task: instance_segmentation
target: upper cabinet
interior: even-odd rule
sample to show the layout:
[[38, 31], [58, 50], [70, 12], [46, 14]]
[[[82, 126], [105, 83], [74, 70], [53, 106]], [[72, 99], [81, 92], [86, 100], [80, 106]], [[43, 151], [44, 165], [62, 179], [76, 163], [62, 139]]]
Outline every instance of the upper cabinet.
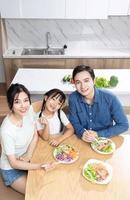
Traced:
[[[11, 0], [0, 0], [0, 11], [2, 18], [31, 18], [62, 19], [105, 19], [110, 15], [126, 15], [130, 14], [130, 0]], [[11, 3], [11, 8], [10, 6]]]
[[21, 16], [21, 0], [12, 0], [14, 1], [6, 0], [0, 0], [0, 9], [1, 17], [4, 18], [20, 18]]
[[87, 19], [97, 19], [95, 18], [102, 19], [107, 19], [108, 15], [108, 4], [109, 0], [86, 0], [85, 3], [86, 1], [85, 10], [85, 14]]
[[[67, 0], [11, 0], [0, 0], [0, 9], [1, 17], [4, 18], [54, 18], [64, 19], [65, 17], [65, 1]], [[11, 3], [11, 8], [10, 6]]]
[[129, 8], [130, 4], [130, 0], [109, 0], [108, 15], [128, 15]]
[[66, 0], [66, 18], [69, 19], [106, 19], [108, 15], [107, 16], [108, 8], [108, 0], [99, 0], [101, 1], [93, 0]]
[[65, 17], [65, 0], [22, 0], [22, 17], [25, 18], [59, 18], [64, 19]]
[[85, 17], [85, 1], [87, 0], [66, 0], [66, 18], [69, 19], [84, 19]]
[[130, 15], [130, 5], [129, 3], [128, 15]]

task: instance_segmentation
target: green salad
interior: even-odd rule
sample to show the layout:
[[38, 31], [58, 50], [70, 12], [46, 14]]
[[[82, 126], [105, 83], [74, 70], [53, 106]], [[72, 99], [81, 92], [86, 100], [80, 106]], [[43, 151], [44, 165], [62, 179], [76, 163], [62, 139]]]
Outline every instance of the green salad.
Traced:
[[100, 162], [99, 163], [95, 162], [93, 163], [88, 163], [88, 164], [85, 168], [83, 173], [84, 173], [85, 178], [92, 182], [96, 183], [100, 183], [104, 181], [106, 181], [106, 180], [109, 175], [108, 169], [107, 169], [105, 165]]
[[91, 164], [88, 164], [87, 168], [84, 169], [84, 174], [86, 177], [87, 178], [92, 181], [96, 181], [96, 172], [93, 168]]
[[110, 154], [114, 152], [116, 147], [114, 142], [110, 139], [102, 137], [98, 137], [98, 138], [94, 140], [91, 144], [92, 149], [97, 152], [101, 154]]
[[110, 140], [100, 140], [99, 138], [98, 142], [96, 141], [93, 142], [93, 147], [94, 145], [96, 149], [100, 151], [108, 153], [113, 151], [113, 149], [112, 144]]

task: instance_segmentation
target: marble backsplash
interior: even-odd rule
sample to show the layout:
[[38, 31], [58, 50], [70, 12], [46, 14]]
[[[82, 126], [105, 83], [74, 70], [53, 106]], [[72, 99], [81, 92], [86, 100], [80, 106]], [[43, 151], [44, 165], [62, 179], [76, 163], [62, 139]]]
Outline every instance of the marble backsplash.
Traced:
[[68, 20], [34, 19], [6, 19], [5, 21], [7, 33], [8, 45], [9, 48], [30, 47], [46, 47], [46, 32], [50, 31], [51, 35], [51, 40], [50, 42], [53, 47], [58, 46], [62, 46], [66, 43], [68, 46], [75, 45], [79, 47], [79, 48], [83, 46], [90, 48], [96, 47], [97, 48], [130, 48], [130, 17], [123, 16], [125, 17], [110, 17], [106, 20]]

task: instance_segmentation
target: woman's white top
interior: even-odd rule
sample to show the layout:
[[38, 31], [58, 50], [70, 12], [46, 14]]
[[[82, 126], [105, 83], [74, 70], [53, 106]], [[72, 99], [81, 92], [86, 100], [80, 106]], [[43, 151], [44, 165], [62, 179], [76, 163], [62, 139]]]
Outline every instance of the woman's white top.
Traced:
[[32, 107], [31, 105], [29, 111], [23, 119], [23, 123], [22, 127], [19, 127], [13, 124], [10, 120], [8, 116], [5, 117], [1, 126], [1, 144], [2, 148], [1, 161], [1, 169], [12, 169], [8, 160], [7, 154], [8, 155], [15, 155], [16, 157], [17, 158], [26, 152], [30, 144], [34, 134], [35, 130], [35, 115]]
[[[51, 135], [55, 134], [59, 134], [60, 132], [61, 127], [61, 123], [58, 116], [58, 112], [55, 112], [52, 118], [47, 118], [49, 125], [49, 130]], [[65, 113], [61, 110], [60, 111], [60, 117], [62, 122], [64, 126], [67, 126], [70, 122], [67, 117]], [[37, 130], [42, 130], [44, 129], [44, 125], [40, 125], [42, 124], [37, 120]], [[43, 114], [41, 115], [46, 118]]]

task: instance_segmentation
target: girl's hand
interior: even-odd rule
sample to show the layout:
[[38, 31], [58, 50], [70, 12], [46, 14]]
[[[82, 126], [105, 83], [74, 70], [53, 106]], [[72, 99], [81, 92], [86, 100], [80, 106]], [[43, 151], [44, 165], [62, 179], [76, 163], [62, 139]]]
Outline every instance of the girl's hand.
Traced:
[[44, 117], [40, 117], [42, 118], [39, 118], [39, 123], [40, 121], [41, 125], [47, 125], [48, 124], [48, 120]]
[[49, 142], [50, 145], [53, 146], [58, 146], [60, 143], [61, 142], [59, 138], [55, 139], [51, 139]]
[[95, 138], [97, 138], [98, 137], [97, 132], [91, 130], [87, 130], [83, 133], [82, 140], [84, 140], [86, 142], [91, 142], [95, 140]]

